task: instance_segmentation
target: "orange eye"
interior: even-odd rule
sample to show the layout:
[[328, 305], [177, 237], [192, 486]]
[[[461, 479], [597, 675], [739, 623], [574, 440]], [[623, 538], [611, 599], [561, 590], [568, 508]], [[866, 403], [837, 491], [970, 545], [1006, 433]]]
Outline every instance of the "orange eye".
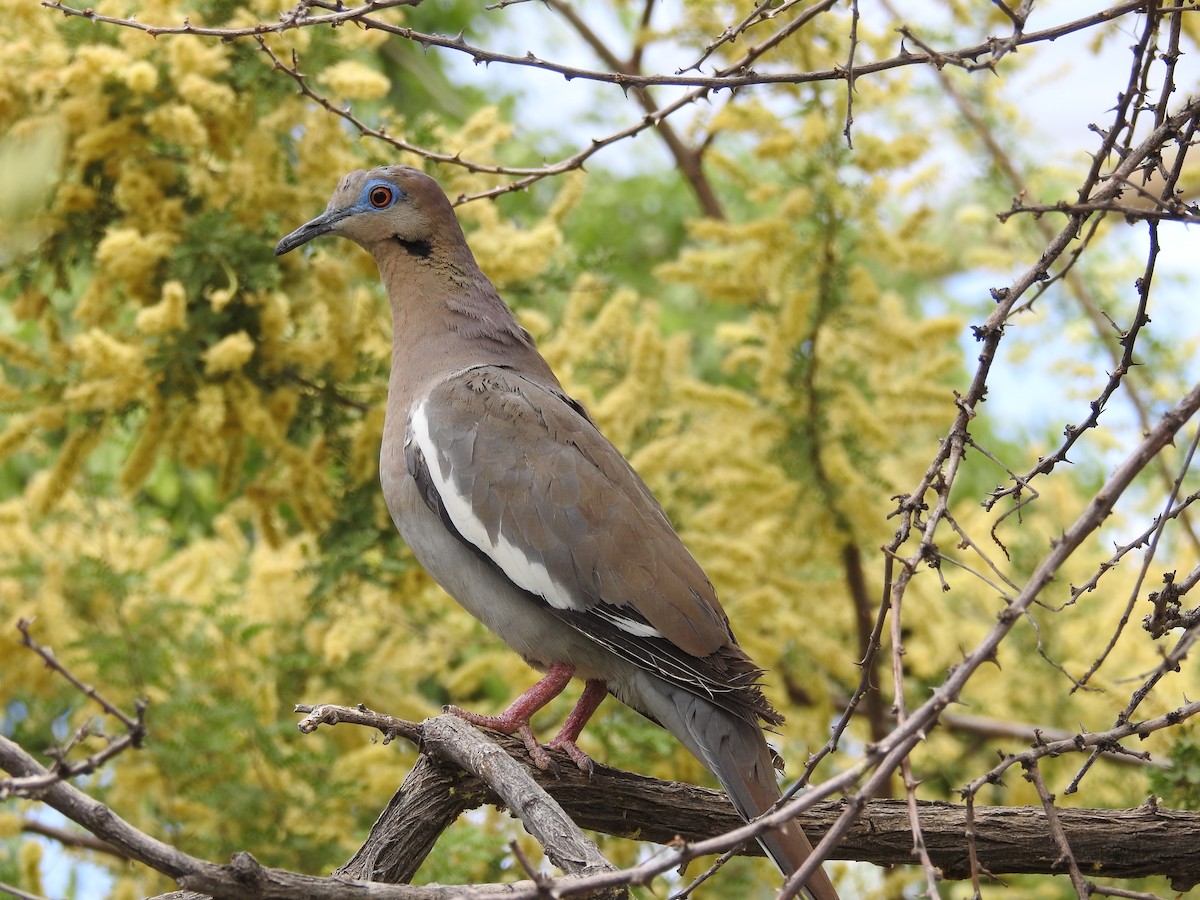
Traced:
[[377, 186], [372, 188], [369, 194], [369, 201], [374, 208], [383, 209], [390, 205], [393, 199], [393, 193], [391, 189], [383, 186]]

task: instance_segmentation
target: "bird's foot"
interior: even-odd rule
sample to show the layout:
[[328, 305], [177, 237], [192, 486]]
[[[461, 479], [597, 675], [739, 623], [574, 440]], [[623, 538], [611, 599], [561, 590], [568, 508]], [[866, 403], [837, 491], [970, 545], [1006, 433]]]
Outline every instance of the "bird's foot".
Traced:
[[552, 740], [546, 745], [549, 749], [562, 751], [577, 765], [579, 769], [590, 776], [594, 770], [593, 761], [578, 747], [574, 741], [565, 737], [561, 734]]
[[568, 716], [558, 734], [549, 744], [549, 748], [563, 751], [575, 762], [579, 769], [589, 775], [593, 774], [594, 766], [592, 760], [577, 746], [576, 741], [585, 725], [607, 694], [607, 687], [605, 681], [598, 679], [588, 679], [585, 684], [585, 688], [575, 707]]
[[452, 714], [482, 728], [508, 735], [517, 735], [521, 739], [536, 767], [540, 770], [557, 774], [557, 766], [537, 739], [532, 729], [529, 719], [507, 713], [496, 716], [492, 716], [474, 713], [452, 705], [443, 707], [444, 712]]
[[[520, 696], [500, 715], [492, 716], [473, 713], [454, 706], [445, 706], [445, 710], [477, 726], [509, 735], [519, 735], [538, 769], [557, 774], [557, 767], [546, 750], [538, 741], [530, 725], [531, 717], [564, 689], [574, 674], [576, 667], [560, 662], [549, 667], [546, 676]], [[580, 769], [589, 774], [593, 771], [593, 763], [575, 744], [582, 728], [608, 692], [603, 680], [587, 679], [583, 693], [558, 734], [549, 744], [549, 748], [564, 751]]]

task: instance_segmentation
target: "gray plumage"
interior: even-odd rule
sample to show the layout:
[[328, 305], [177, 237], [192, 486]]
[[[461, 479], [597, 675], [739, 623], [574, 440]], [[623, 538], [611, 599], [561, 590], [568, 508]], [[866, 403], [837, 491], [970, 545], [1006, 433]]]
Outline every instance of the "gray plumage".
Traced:
[[[673, 733], [718, 778], [742, 815], [752, 819], [780, 796], [762, 726], [783, 723], [757, 684], [762, 673], [738, 645], [708, 578], [679, 539], [652, 493], [576, 401], [567, 396], [530, 338], [478, 268], [447, 198], [433, 179], [412, 168], [392, 166], [343, 177], [325, 213], [279, 241], [277, 256], [325, 233], [350, 238], [373, 254], [392, 303], [394, 345], [380, 466], [381, 485], [392, 518], [416, 557], [446, 591], [533, 666], [549, 674], [500, 717], [463, 716], [491, 727], [522, 734], [542, 765], [528, 718], [574, 677], [586, 680], [585, 696], [555, 741], [581, 765], [589, 764], [573, 741], [606, 690]], [[785, 873], [793, 872], [812, 851], [800, 828], [790, 824], [763, 837], [763, 845]], [[820, 868], [806, 887], [817, 900], [838, 896]]]

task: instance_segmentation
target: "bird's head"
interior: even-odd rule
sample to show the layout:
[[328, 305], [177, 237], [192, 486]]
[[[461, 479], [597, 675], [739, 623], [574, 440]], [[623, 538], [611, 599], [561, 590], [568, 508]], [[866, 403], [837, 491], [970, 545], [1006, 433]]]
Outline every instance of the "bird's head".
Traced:
[[366, 171], [357, 170], [346, 175], [338, 185], [324, 213], [300, 227], [280, 240], [274, 254], [280, 256], [318, 237], [328, 234], [344, 237], [371, 251], [388, 242], [397, 242], [409, 253], [427, 257], [437, 232], [447, 226], [457, 229], [457, 222], [449, 202], [435, 181], [418, 170], [403, 166], [387, 166]]

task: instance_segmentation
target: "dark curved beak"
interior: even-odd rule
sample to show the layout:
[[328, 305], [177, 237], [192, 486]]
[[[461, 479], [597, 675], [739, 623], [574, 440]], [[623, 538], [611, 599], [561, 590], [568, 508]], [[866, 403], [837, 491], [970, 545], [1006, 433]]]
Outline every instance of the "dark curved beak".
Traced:
[[283, 255], [318, 237], [330, 233], [338, 223], [349, 214], [349, 210], [343, 209], [328, 210], [323, 214], [301, 226], [280, 240], [274, 251], [276, 257]]

